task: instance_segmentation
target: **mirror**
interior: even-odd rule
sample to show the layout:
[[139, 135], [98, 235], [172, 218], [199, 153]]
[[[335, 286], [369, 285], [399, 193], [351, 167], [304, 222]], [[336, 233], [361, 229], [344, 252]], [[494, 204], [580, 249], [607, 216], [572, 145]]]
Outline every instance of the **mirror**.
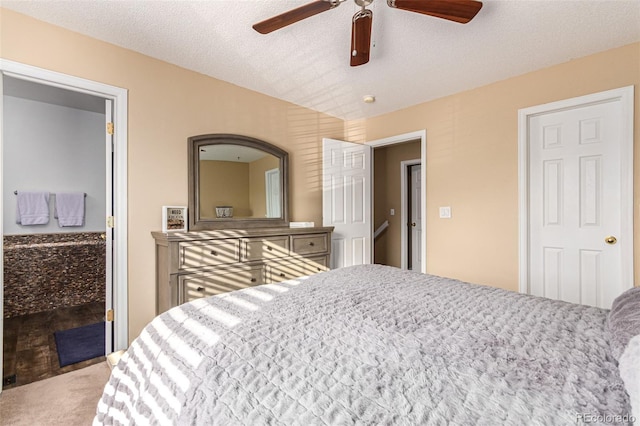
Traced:
[[190, 137], [188, 141], [189, 175], [189, 230], [196, 230], [281, 226], [288, 226], [288, 152], [266, 142], [245, 136], [224, 134], [213, 134]]

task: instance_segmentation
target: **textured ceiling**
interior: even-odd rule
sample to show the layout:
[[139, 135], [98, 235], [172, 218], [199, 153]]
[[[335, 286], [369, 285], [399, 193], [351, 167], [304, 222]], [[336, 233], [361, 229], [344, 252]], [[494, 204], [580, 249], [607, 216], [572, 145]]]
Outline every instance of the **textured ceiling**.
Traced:
[[[371, 62], [358, 67], [349, 67], [351, 17], [359, 8], [350, 0], [333, 9], [266, 35], [255, 32], [250, 26], [255, 23], [307, 3], [312, 0], [107, 1], [103, 0], [38, 0], [26, 1], [0, 0], [1, 6], [231, 83], [347, 120], [371, 117], [608, 49], [640, 41], [640, 0], [568, 0], [487, 0], [475, 19], [465, 25], [414, 13], [389, 8], [384, 0], [375, 0], [369, 8], [374, 11]], [[364, 95], [375, 95], [376, 103], [366, 105], [362, 100]]]

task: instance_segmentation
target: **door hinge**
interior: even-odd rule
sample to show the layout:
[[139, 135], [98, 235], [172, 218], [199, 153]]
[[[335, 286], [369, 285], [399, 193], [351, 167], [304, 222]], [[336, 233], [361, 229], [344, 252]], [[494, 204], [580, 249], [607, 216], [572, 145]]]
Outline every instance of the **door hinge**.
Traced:
[[114, 313], [113, 309], [108, 309], [106, 313], [106, 321], [108, 321], [112, 322], [114, 319]]
[[108, 216], [106, 221], [108, 229], [109, 228], [114, 228], [114, 217], [112, 216]]
[[108, 134], [111, 135], [115, 134], [114, 133], [114, 126], [113, 122], [108, 122], [106, 125], [106, 129]]

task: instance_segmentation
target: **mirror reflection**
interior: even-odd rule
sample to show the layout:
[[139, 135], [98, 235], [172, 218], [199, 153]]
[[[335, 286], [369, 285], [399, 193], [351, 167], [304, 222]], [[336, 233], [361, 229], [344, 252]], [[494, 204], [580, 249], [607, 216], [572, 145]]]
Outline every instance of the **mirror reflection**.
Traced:
[[201, 219], [244, 218], [281, 218], [282, 214], [280, 158], [259, 149], [233, 144], [223, 144], [199, 145], [199, 212]]

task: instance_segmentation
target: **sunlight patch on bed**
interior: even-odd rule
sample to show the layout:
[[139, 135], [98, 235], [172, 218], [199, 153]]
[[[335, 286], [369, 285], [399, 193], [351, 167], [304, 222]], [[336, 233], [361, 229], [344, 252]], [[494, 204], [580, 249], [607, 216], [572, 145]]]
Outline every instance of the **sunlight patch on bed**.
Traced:
[[[137, 397], [139, 393], [139, 387], [145, 386], [146, 386], [146, 382], [142, 373], [135, 362], [130, 364], [128, 372], [126, 373], [121, 370], [115, 370], [112, 374], [120, 380], [120, 385], [128, 388], [132, 395]], [[136, 388], [136, 384], [130, 376], [134, 376], [134, 377], [140, 385], [140, 386]], [[106, 389], [104, 393], [107, 393]]]
[[219, 322], [226, 326], [230, 328], [234, 327], [240, 323], [241, 319], [236, 316], [224, 311], [224, 310], [217, 308], [210, 304], [204, 299], [199, 299], [191, 302], [192, 306], [196, 307], [199, 312], [215, 321]]
[[230, 293], [227, 293], [216, 296], [239, 307], [245, 309], [249, 311], [256, 311], [261, 308], [257, 305], [242, 298], [230, 294]]
[[[147, 389], [149, 384], [156, 388], [158, 393], [175, 412], [179, 414], [181, 410], [181, 404], [175, 397], [172, 390], [163, 382], [161, 377], [155, 372], [145, 367], [146, 375], [140, 370], [140, 366], [146, 367], [152, 365], [144, 354], [140, 345], [134, 342], [131, 347], [134, 351], [140, 362], [129, 362], [129, 370], [127, 375], [120, 369], [114, 370], [113, 374], [120, 379], [120, 384], [128, 388], [130, 393], [136, 397], [140, 394], [139, 389]], [[122, 401], [126, 405], [129, 412], [139, 414], [136, 408], [128, 404], [128, 398]], [[131, 375], [135, 377], [136, 381], [131, 380]], [[170, 381], [174, 378], [169, 377]]]
[[[210, 346], [216, 343], [220, 338], [220, 336], [209, 328], [194, 319], [188, 317], [182, 309], [178, 307], [169, 311], [169, 315], [184, 328], [193, 334], [198, 339]], [[234, 322], [230, 321], [233, 324], [228, 326], [231, 327], [241, 321], [236, 318], [232, 318], [238, 320]], [[200, 309], [201, 313], [202, 309]]]
[[[141, 395], [141, 399], [154, 414], [155, 418], [154, 420], [159, 424], [170, 424], [170, 420], [165, 414], [162, 410], [162, 408], [154, 398], [154, 396], [150, 392], [146, 392]], [[147, 418], [140, 413], [140, 417], [135, 419], [134, 424], [139, 425], [146, 424], [150, 424]]]
[[[128, 381], [122, 380], [119, 384], [119, 391], [115, 395], [114, 400], [119, 403], [123, 404], [126, 409], [130, 415], [136, 413], [136, 412], [130, 398], [131, 397], [138, 399], [139, 395], [138, 389], [135, 385], [131, 380]], [[111, 410], [119, 414], [115, 415], [110, 413], [111, 416], [117, 417], [122, 416], [127, 417], [123, 411], [112, 407]], [[122, 384], [131, 392], [130, 396], [123, 392], [122, 391]], [[118, 376], [114, 374], [114, 377], [121, 379], [125, 377], [124, 373]]]
[[293, 279], [281, 282], [280, 284], [283, 285], [287, 285], [296, 286], [302, 284], [303, 281], [311, 277], [307, 275], [308, 276], [302, 276], [298, 277], [295, 279]]
[[272, 283], [270, 284], [265, 284], [262, 286], [260, 287], [264, 288], [275, 291], [275, 292], [282, 293], [289, 291], [289, 289], [278, 284]]
[[131, 361], [129, 364], [130, 371], [135, 374], [139, 374], [139, 380], [143, 381], [144, 374], [150, 374], [151, 368], [152, 363], [146, 355], [140, 344], [138, 340], [135, 340], [132, 344], [128, 352], [132, 353], [138, 360], [138, 362]]
[[156, 358], [156, 360], [160, 367], [166, 371], [171, 371], [170, 379], [175, 382], [182, 391], [186, 392], [190, 385], [190, 382], [187, 378], [172, 361], [170, 358], [163, 353], [160, 348], [153, 340], [147, 329], [144, 329], [139, 338], [141, 341], [150, 351]]
[[[112, 417], [115, 422], [120, 422], [120, 424], [128, 424], [127, 416], [120, 410], [108, 405], [101, 399], [98, 405], [98, 412], [105, 414], [109, 413], [109, 417]], [[131, 410], [128, 411], [131, 412]]]
[[178, 335], [173, 332], [164, 321], [162, 317], [158, 317], [151, 325], [168, 344], [170, 348], [174, 351], [176, 355], [193, 368], [197, 368], [200, 364], [202, 360], [202, 356], [197, 353], [188, 343]]
[[[158, 393], [163, 399], [170, 408], [177, 414], [179, 414], [181, 410], [181, 404], [178, 400], [173, 394], [172, 390], [165, 385], [162, 381], [161, 377], [157, 373], [153, 372], [150, 376], [150, 383], [157, 389]], [[146, 404], [151, 408], [153, 409], [150, 404]], [[160, 409], [160, 407], [157, 408]]]
[[255, 288], [250, 288], [248, 289], [240, 290], [242, 293], [256, 298], [266, 302], [273, 300], [274, 296], [259, 290]]

